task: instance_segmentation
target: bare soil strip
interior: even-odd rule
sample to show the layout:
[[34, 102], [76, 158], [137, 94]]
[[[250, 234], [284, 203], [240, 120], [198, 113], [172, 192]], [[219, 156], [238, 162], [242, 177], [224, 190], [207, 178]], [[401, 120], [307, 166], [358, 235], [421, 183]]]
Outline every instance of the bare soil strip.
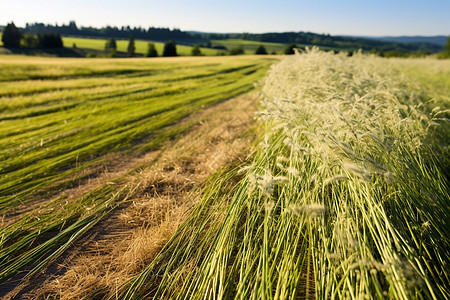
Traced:
[[194, 115], [187, 120], [198, 124], [187, 134], [161, 151], [153, 152], [139, 158], [115, 157], [117, 163], [111, 168], [107, 168], [93, 180], [67, 192], [73, 195], [80, 195], [125, 174], [138, 166], [142, 166], [139, 170], [128, 176], [130, 181], [137, 181], [140, 185], [140, 190], [133, 198], [131, 204], [123, 207], [98, 224], [88, 235], [74, 245], [71, 250], [35, 279], [19, 285], [6, 295], [4, 299], [100, 299], [117, 289], [149, 263], [187, 217], [190, 210], [196, 203], [196, 187], [218, 169], [234, 162], [245, 160], [251, 150], [254, 134], [249, 129], [253, 123], [256, 106], [256, 93], [240, 96], [218, 104]]

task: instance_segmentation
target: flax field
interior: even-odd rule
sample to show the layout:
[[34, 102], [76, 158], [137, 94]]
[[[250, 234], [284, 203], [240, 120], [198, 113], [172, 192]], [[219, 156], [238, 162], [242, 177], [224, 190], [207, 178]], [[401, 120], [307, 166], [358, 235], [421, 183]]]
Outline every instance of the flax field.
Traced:
[[128, 299], [447, 299], [450, 295], [450, 209], [449, 168], [450, 62], [431, 59], [386, 59], [359, 53], [351, 56], [323, 52], [313, 49], [284, 59], [272, 67], [261, 84], [261, 109], [257, 115], [261, 138], [247, 162], [216, 174], [203, 190], [202, 199], [189, 218], [147, 267], [113, 296]]

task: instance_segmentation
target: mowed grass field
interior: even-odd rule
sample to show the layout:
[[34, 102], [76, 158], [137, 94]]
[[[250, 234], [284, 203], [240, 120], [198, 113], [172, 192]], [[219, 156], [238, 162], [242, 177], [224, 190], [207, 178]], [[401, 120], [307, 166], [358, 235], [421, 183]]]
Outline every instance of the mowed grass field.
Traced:
[[[65, 47], [71, 47], [76, 43], [77, 48], [81, 48], [99, 51], [104, 51], [105, 47], [106, 39], [81, 38], [75, 37], [63, 37], [63, 42]], [[164, 43], [160, 42], [156, 42], [140, 40], [135, 40], [136, 53], [138, 54], [145, 55], [147, 52], [149, 43], [154, 43], [159, 56], [162, 56], [164, 45]], [[177, 45], [177, 51], [178, 55], [183, 56], [190, 56], [193, 47], [184, 45]], [[128, 45], [128, 40], [122, 40], [116, 39], [117, 47], [117, 51], [126, 53]], [[216, 49], [200, 48], [203, 55], [210, 56], [216, 55], [217, 51]]]
[[[450, 299], [450, 62], [436, 59], [390, 59], [356, 53], [352, 56], [321, 51], [315, 48], [298, 55], [286, 56], [280, 60], [262, 56], [136, 59], [71, 59], [0, 56], [0, 221], [0, 283], [12, 278], [44, 299], [410, 299]], [[168, 178], [181, 177], [177, 165], [169, 161], [158, 169], [131, 169], [132, 176], [117, 176], [85, 193], [69, 195], [105, 169], [152, 151], [162, 149], [162, 145], [187, 134], [194, 124], [189, 117], [202, 109], [253, 89], [257, 80], [260, 87], [260, 104], [252, 134], [257, 140], [251, 152], [212, 174], [194, 194], [183, 218], [169, 231], [163, 216], [177, 217], [175, 212], [165, 214], [164, 198], [173, 201], [187, 190], [169, 188]], [[30, 279], [64, 253], [82, 237], [86, 238], [64, 263], [60, 274], [49, 272], [42, 291], [18, 279]], [[108, 220], [111, 228], [120, 217], [133, 220], [135, 214], [143, 219], [141, 228], [113, 234], [99, 224], [114, 212], [121, 214]], [[215, 159], [208, 151], [231, 128], [244, 129], [228, 123], [206, 143], [194, 134], [189, 147], [202, 143], [207, 157]], [[192, 159], [182, 160], [188, 180], [176, 184], [191, 184]], [[92, 228], [107, 233], [99, 240], [89, 237]], [[155, 215], [144, 210], [145, 204], [161, 219], [160, 223], [152, 221]], [[232, 152], [230, 143], [221, 150]], [[120, 204], [132, 203], [127, 211]], [[161, 232], [171, 232], [161, 239]]]
[[131, 195], [135, 187], [128, 185], [118, 190], [113, 183], [102, 187], [73, 201], [58, 194], [62, 191], [73, 188], [101, 171], [103, 167], [125, 157], [135, 157], [148, 151], [158, 149], [166, 141], [180, 135], [193, 125], [188, 121], [181, 122], [185, 117], [206, 107], [254, 89], [254, 83], [262, 78], [273, 60], [259, 57], [184, 58], [158, 59], [72, 59], [11, 56], [0, 56], [0, 213], [2, 225], [0, 229], [0, 282], [5, 280], [43, 255], [55, 255], [78, 236], [90, 228], [115, 206], [116, 202]]

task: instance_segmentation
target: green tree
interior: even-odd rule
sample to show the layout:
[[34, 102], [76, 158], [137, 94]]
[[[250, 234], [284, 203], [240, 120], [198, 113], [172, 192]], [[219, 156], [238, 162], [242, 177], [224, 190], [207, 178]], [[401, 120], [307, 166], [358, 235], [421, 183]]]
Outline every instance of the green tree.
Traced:
[[11, 48], [19, 48], [20, 46], [20, 42], [22, 37], [22, 33], [20, 31], [15, 25], [13, 22], [8, 24], [7, 25], [4, 29], [2, 37], [2, 40], [4, 47]]
[[61, 37], [60, 34], [45, 33], [43, 34], [39, 34], [37, 35], [39, 42], [39, 47], [44, 48], [62, 48], [63, 46], [63, 42]]
[[135, 43], [133, 35], [130, 35], [129, 40], [128, 46], [127, 49], [128, 55], [129, 57], [133, 57], [135, 54]]
[[244, 49], [242, 45], [231, 49], [230, 51], [230, 55], [240, 55], [244, 54]]
[[114, 54], [117, 52], [117, 44], [115, 39], [114, 38], [110, 38], [110, 39], [106, 41], [105, 46], [105, 50], [107, 53]]
[[167, 57], [172, 56], [177, 56], [176, 44], [175, 41], [171, 40], [171, 41], [165, 43], [164, 45], [163, 56]]
[[199, 46], [200, 45], [196, 45], [192, 48], [191, 53], [191, 55], [194, 56], [200, 56], [202, 55], [201, 50]]
[[447, 39], [447, 43], [444, 48], [446, 52], [450, 54], [450, 36], [448, 36]]
[[284, 51], [284, 54], [290, 55], [295, 54], [295, 53], [294, 49], [298, 47], [297, 46], [296, 44], [292, 44], [288, 46], [287, 46]]
[[158, 55], [157, 51], [154, 44], [153, 43], [149, 43], [148, 45], [148, 49], [146, 55], [146, 57], [157, 57]]
[[266, 55], [267, 53], [266, 48], [262, 45], [261, 45], [256, 49], [255, 54], [260, 55]]
[[26, 48], [31, 48], [31, 49], [40, 47], [39, 46], [39, 40], [37, 36], [32, 34], [25, 34], [23, 37], [22, 41], [22, 45]]
[[449, 35], [447, 39], [447, 43], [444, 47], [444, 50], [438, 54], [438, 58], [440, 58], [445, 59], [450, 58], [450, 37]]

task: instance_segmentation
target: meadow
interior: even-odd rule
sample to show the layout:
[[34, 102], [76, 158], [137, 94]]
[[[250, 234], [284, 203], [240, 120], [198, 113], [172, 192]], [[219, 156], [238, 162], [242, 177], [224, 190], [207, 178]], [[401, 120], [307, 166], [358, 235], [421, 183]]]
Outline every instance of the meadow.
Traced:
[[264, 46], [270, 55], [273, 51], [277, 54], [283, 54], [284, 50], [288, 45], [287, 44], [279, 43], [261, 42], [253, 41], [238, 39], [226, 39], [222, 40], [212, 40], [211, 42], [212, 46], [218, 46], [216, 45], [225, 46], [229, 50], [238, 47], [242, 46], [246, 54], [254, 54], [256, 50], [260, 45]]
[[[63, 42], [65, 47], [71, 47], [75, 44], [77, 48], [79, 48], [104, 52], [105, 48], [106, 39], [83, 38], [77, 37], [63, 37]], [[136, 53], [144, 56], [147, 52], [149, 42], [154, 44], [159, 56], [163, 54], [164, 43], [160, 42], [147, 41], [139, 40], [135, 40]], [[181, 45], [177, 45], [177, 51], [178, 55], [183, 56], [190, 56], [191, 54], [192, 46]], [[116, 40], [117, 44], [117, 51], [127, 53], [128, 40]], [[217, 54], [217, 50], [205, 48], [200, 48], [203, 55], [212, 56]]]
[[[212, 40], [211, 42], [213, 46], [219, 45], [224, 46], [229, 50], [238, 47], [243, 47], [245, 54], [254, 54], [256, 50], [259, 46], [264, 46], [268, 54], [284, 54], [284, 49], [291, 44], [283, 43], [263, 42], [253, 41], [241, 39], [226, 39], [222, 40]], [[348, 49], [334, 47], [320, 46], [320, 49], [327, 51], [333, 50], [340, 51], [348, 51]], [[297, 43], [296, 45], [301, 48], [312, 47], [312, 45]]]
[[0, 214], [2, 218], [2, 226], [0, 230], [0, 282], [5, 280], [43, 255], [51, 253], [71, 241], [92, 226], [114, 207], [117, 201], [132, 193], [132, 188], [126, 187], [117, 188], [114, 183], [100, 187], [91, 193], [72, 199], [62, 192], [84, 183], [110, 166], [159, 148], [166, 141], [173, 139], [187, 131], [193, 124], [185, 120], [189, 115], [204, 108], [253, 89], [253, 83], [262, 78], [272, 60], [261, 58], [183, 58], [150, 60], [142, 59], [73, 59], [0, 56], [0, 83]]
[[[32, 295], [47, 299], [444, 299], [450, 299], [450, 213], [449, 196], [450, 152], [450, 61], [434, 59], [389, 59], [358, 53], [351, 56], [313, 49], [279, 59], [255, 56], [139, 59], [73, 59], [0, 56], [0, 213], [3, 217], [0, 229], [0, 282], [32, 280], [60, 257], [72, 250], [74, 255], [66, 257], [61, 275], [52, 273], [38, 286], [28, 285]], [[254, 127], [244, 129], [231, 122], [221, 127], [209, 141], [202, 135], [192, 135], [191, 129], [204, 123], [191, 118], [195, 113], [226, 104], [228, 99], [256, 89], [260, 94]], [[144, 168], [138, 164], [84, 193], [70, 195], [75, 189], [102, 175], [105, 170], [153, 152], [165, 162], [158, 166], [150, 164]], [[249, 132], [234, 142], [255, 144], [248, 152], [218, 169], [209, 166], [221, 153], [238, 149], [238, 144], [227, 144], [218, 152], [213, 146], [229, 136], [233, 127], [236, 132]], [[94, 229], [108, 231], [121, 219], [142, 220], [128, 230], [97, 240], [88, 234]], [[194, 185], [195, 159], [208, 161], [209, 176], [190, 194], [183, 186]], [[174, 140], [182, 141], [174, 147], [186, 155], [177, 162], [165, 161], [164, 146]], [[221, 113], [243, 119], [242, 113], [253, 110], [232, 103]], [[162, 200], [181, 198], [189, 199], [182, 213]], [[224, 122], [220, 111], [211, 111], [209, 121]], [[169, 190], [168, 177], [184, 188]], [[179, 217], [170, 230], [164, 225]]]

